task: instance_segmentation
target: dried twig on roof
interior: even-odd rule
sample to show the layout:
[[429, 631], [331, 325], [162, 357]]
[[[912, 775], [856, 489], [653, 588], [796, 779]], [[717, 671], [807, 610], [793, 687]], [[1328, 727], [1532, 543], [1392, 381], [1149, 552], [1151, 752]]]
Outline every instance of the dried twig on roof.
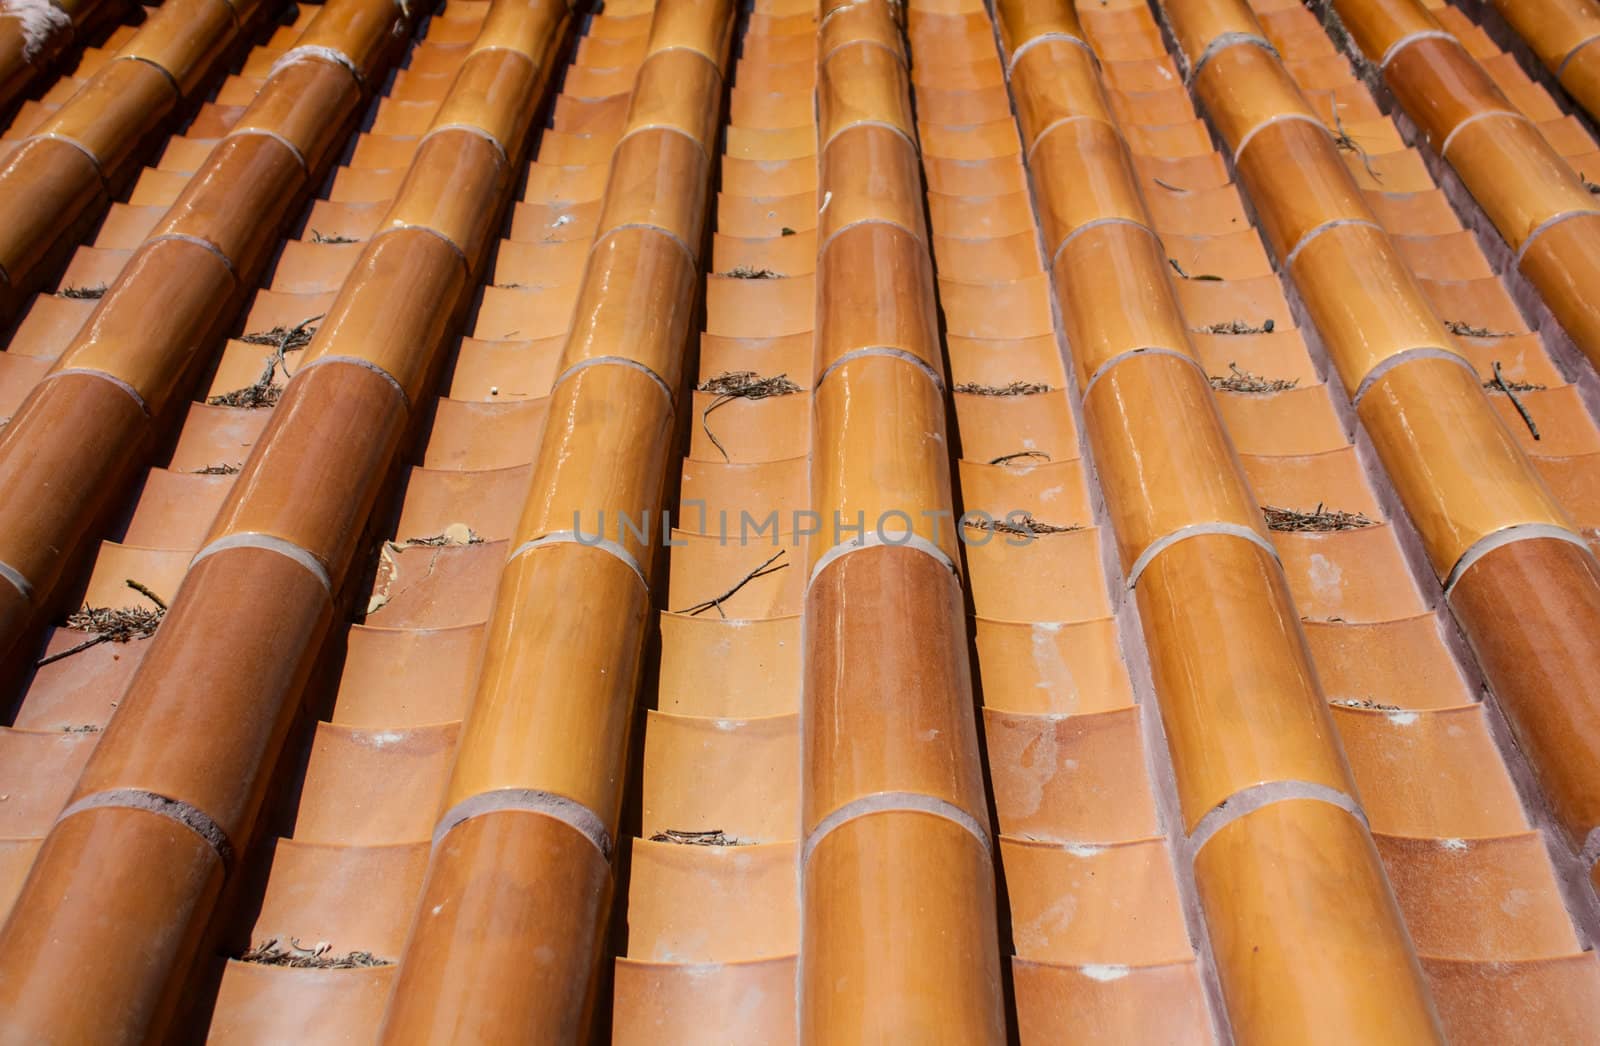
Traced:
[[211, 475], [231, 475], [238, 474], [241, 470], [243, 464], [237, 463], [231, 464], [222, 463], [210, 465], [194, 470], [194, 474]]
[[167, 604], [153, 590], [133, 579], [125, 579], [126, 585], [152, 601], [156, 607], [92, 607], [86, 604], [68, 616], [65, 627], [88, 633], [90, 638], [69, 648], [37, 660], [36, 666], [42, 667], [104, 642], [124, 643], [136, 639], [146, 638], [154, 633], [167, 612]]
[[1362, 698], [1364, 699], [1330, 699], [1330, 704], [1343, 707], [1390, 712], [1395, 711], [1401, 711], [1400, 706], [1382, 703]]
[[1373, 167], [1367, 150], [1357, 142], [1344, 128], [1339, 112], [1339, 103], [1335, 94], [1330, 90], [1330, 106], [1335, 122], [1337, 132], [1334, 136], [1334, 141], [1338, 149], [1357, 152], [1365, 169], [1375, 182], [1382, 183], [1382, 178]]
[[795, 394], [804, 390], [784, 374], [762, 379], [753, 371], [726, 372], [696, 385], [696, 391], [714, 394], [715, 398], [702, 413], [702, 426], [707, 436], [727, 460], [731, 460], [726, 449], [709, 428], [708, 417], [711, 412], [736, 399], [759, 400], [772, 397]]
[[1269, 317], [1258, 326], [1239, 320], [1234, 320], [1210, 324], [1198, 329], [1200, 333], [1234, 335], [1247, 335], [1273, 332], [1275, 328], [1275, 321]]
[[1446, 319], [1444, 323], [1451, 333], [1458, 336], [1482, 338], [1500, 338], [1513, 336], [1511, 332], [1494, 330], [1488, 328], [1478, 327], [1462, 321]]
[[207, 399], [208, 404], [252, 409], [275, 406], [283, 390], [273, 382], [276, 374], [281, 367], [286, 379], [290, 376], [285, 353], [308, 345], [318, 328], [309, 325], [322, 318], [320, 314], [301, 321], [292, 328], [274, 327], [270, 331], [245, 334], [240, 340], [252, 344], [270, 344], [275, 346], [274, 352], [266, 358], [266, 365], [260, 378], [252, 385]]
[[965, 518], [961, 521], [966, 528], [1020, 536], [1031, 536], [1079, 531], [1085, 529], [1082, 524], [1062, 525], [1047, 523], [1037, 520], [1029, 513], [1024, 513], [1019, 522], [1013, 524], [1009, 517], [1005, 519], [988, 518], [978, 519]]
[[1521, 400], [1514, 383], [1507, 382], [1503, 375], [1500, 361], [1492, 361], [1493, 377], [1491, 382], [1485, 383], [1487, 387], [1492, 385], [1496, 390], [1505, 394], [1511, 402], [1528, 428], [1533, 440], [1537, 441], [1541, 440], [1541, 434], [1531, 414]]
[[1014, 381], [1002, 386], [990, 385], [972, 382], [961, 383], [954, 386], [952, 392], [975, 395], [1001, 397], [1036, 395], [1048, 392], [1051, 388], [1047, 384], [1035, 382]]
[[389, 546], [397, 550], [409, 547], [442, 547], [472, 545], [484, 543], [485, 539], [465, 524], [453, 523], [448, 526], [439, 534], [421, 537], [411, 537], [399, 542], [386, 542]]
[[1292, 532], [1321, 532], [1360, 529], [1378, 525], [1378, 521], [1374, 520], [1362, 513], [1326, 509], [1320, 502], [1314, 510], [1309, 512], [1272, 506], [1261, 506], [1269, 530]]
[[721, 618], [726, 619], [726, 615], [722, 609], [722, 604], [738, 592], [751, 581], [786, 568], [788, 563], [773, 565], [777, 560], [786, 555], [787, 549], [780, 549], [778, 552], [744, 576], [725, 592], [718, 596], [677, 612], [691, 616], [696, 616], [708, 610], [715, 609]]
[[302, 946], [297, 938], [290, 938], [287, 946], [275, 937], [253, 946], [239, 957], [240, 961], [265, 965], [299, 968], [330, 969], [350, 969], [392, 965], [392, 960], [381, 959], [366, 951], [354, 951], [341, 955], [332, 954], [329, 942], [318, 942], [310, 947]]
[[782, 274], [764, 267], [760, 268], [747, 265], [739, 265], [727, 271], [724, 275], [731, 278], [741, 279], [760, 280], [781, 278]]
[[97, 300], [103, 297], [108, 289], [106, 284], [102, 283], [94, 286], [67, 286], [60, 291], [58, 296], [65, 299], [82, 300]]
[[1297, 387], [1299, 379], [1271, 379], [1241, 369], [1234, 363], [1229, 363], [1230, 376], [1209, 376], [1209, 380], [1214, 389], [1227, 392], [1256, 394], [1286, 391]]
[[1024, 450], [1000, 456], [990, 460], [988, 464], [1006, 464], [1021, 459], [1036, 458], [1048, 462], [1052, 460], [1049, 454], [1035, 450]]
[[731, 836], [719, 829], [700, 831], [686, 831], [670, 829], [654, 833], [649, 841], [698, 846], [741, 846], [750, 844]]
[[330, 235], [325, 235], [312, 228], [312, 243], [317, 244], [348, 244], [361, 242], [358, 238], [336, 234]]

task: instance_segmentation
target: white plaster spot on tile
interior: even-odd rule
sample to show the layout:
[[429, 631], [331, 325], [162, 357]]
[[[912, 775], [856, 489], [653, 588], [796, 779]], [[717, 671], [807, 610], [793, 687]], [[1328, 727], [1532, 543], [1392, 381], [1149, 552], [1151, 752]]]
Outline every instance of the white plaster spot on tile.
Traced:
[[1329, 607], [1342, 607], [1343, 585], [1342, 569], [1333, 561], [1318, 553], [1314, 553], [1310, 558], [1309, 578], [1313, 593], [1318, 600]]
[[1440, 846], [1444, 849], [1455, 852], [1464, 852], [1468, 849], [1468, 845], [1464, 839], [1458, 838], [1443, 838], [1438, 841]]
[[365, 741], [372, 748], [382, 748], [401, 742], [405, 737], [405, 733], [401, 731], [383, 731], [365, 735]]
[[1388, 720], [1393, 724], [1397, 726], [1408, 726], [1413, 724], [1418, 720], [1419, 716], [1417, 712], [1394, 712], [1387, 715]]
[[1090, 844], [1067, 844], [1065, 848], [1068, 853], [1077, 857], [1090, 857], [1102, 854], [1107, 848], [1103, 846]]
[[1119, 980], [1129, 975], [1131, 969], [1125, 965], [1091, 964], [1081, 967], [1081, 973], [1090, 979], [1101, 982], [1109, 982]]

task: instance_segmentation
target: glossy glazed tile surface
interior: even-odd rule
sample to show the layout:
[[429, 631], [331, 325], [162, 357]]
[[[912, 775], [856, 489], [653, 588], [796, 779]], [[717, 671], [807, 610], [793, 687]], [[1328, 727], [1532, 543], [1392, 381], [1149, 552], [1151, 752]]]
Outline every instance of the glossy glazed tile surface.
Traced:
[[0, 626], [0, 1038], [251, 1041], [983, 1042], [1582, 1041], [1600, 1004], [1593, 834], [1600, 826], [1600, 566], [1600, 382], [1586, 356], [1600, 267], [1589, 262], [1600, 161], [1586, 116], [1600, 18], [1584, 0], [1450, 6], [1440, 0], [878, 1], [702, 0], [452, 0], [432, 11], [374, 0], [301, 7], [171, 0], [139, 22], [111, 5], [55, 5], [71, 19], [32, 43], [0, 13], [0, 225]]

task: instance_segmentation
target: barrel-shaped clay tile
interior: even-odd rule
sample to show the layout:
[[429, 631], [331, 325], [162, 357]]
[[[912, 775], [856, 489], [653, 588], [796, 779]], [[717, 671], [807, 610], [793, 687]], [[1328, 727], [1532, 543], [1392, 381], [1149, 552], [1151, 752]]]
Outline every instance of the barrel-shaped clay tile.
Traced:
[[1600, 214], [1580, 214], [1562, 221], [1548, 228], [1529, 245], [1521, 257], [1520, 271], [1534, 283], [1543, 299], [1569, 336], [1596, 363], [1600, 363], [1600, 302], [1591, 290], [1600, 283]]
[[1049, 0], [1005, 0], [995, 6], [1002, 48], [1015, 62], [1018, 49], [1040, 37], [1059, 36], [1083, 40], [1083, 31], [1073, 6]]
[[1595, 38], [1591, 36], [1587, 41], [1579, 45], [1565, 62], [1559, 81], [1570, 96], [1576, 100], [1590, 114], [1600, 110], [1600, 49], [1594, 46]]
[[[152, 232], [152, 237], [177, 237], [210, 243], [237, 273], [250, 273], [263, 263], [269, 250], [278, 244], [282, 225], [306, 188], [306, 175], [293, 151], [276, 138], [262, 134], [247, 134], [228, 137], [214, 149], [203, 170], [190, 181]], [[124, 276], [135, 271], [131, 262]]]
[[453, 319], [448, 304], [455, 301], [465, 286], [466, 272], [460, 256], [450, 244], [422, 228], [399, 228], [370, 241], [341, 292], [320, 324], [299, 365], [303, 367], [329, 357], [361, 360], [382, 372], [404, 391], [409, 405], [417, 403], [432, 359]]
[[[1284, 800], [1243, 815], [1218, 829], [1195, 857], [1195, 878], [1234, 1035], [1240, 1043], [1277, 1042], [1287, 1033], [1347, 1042], [1377, 1037], [1391, 1041], [1436, 1042], [1442, 1039], [1423, 977], [1371, 839], [1360, 822], [1348, 812], [1318, 800]], [[1319, 942], [1314, 950], [1303, 947], [1307, 939]]]
[[1462, 554], [1481, 538], [1508, 527], [1531, 523], [1570, 530], [1571, 524], [1534, 471], [1503, 422], [1485, 407], [1484, 395], [1475, 372], [1444, 359], [1419, 358], [1394, 366], [1372, 382], [1358, 412], [1388, 473], [1420, 533], [1429, 559], [1440, 578], [1448, 577]]
[[592, 544], [602, 540], [624, 548], [641, 571], [648, 571], [661, 540], [659, 511], [668, 467], [674, 418], [672, 406], [657, 380], [637, 367], [613, 362], [582, 368], [560, 383], [550, 398], [549, 413], [530, 488], [515, 534], [520, 543], [555, 533], [574, 532]]
[[308, 169], [318, 169], [332, 152], [344, 142], [348, 122], [363, 102], [359, 83], [348, 67], [319, 57], [308, 57], [277, 70], [232, 128], [231, 133], [243, 135], [253, 132], [266, 132], [292, 145]]
[[430, 134], [420, 147], [383, 220], [380, 230], [426, 229], [454, 246], [462, 264], [476, 272], [483, 262], [499, 210], [497, 204], [503, 199], [509, 170], [499, 148], [474, 130], [449, 126]]
[[945, 433], [944, 396], [921, 368], [903, 359], [867, 355], [838, 365], [816, 393], [816, 431], [822, 438], [813, 443], [812, 508], [821, 516], [821, 534], [812, 544], [812, 561], [836, 544], [877, 539], [900, 545], [915, 535], [940, 548], [953, 562], [957, 556], [956, 522], [948, 515], [952, 505], [949, 476], [950, 449]]
[[1085, 398], [1084, 415], [1091, 443], [1098, 451], [1098, 468], [1121, 551], [1123, 565], [1126, 570], [1158, 540], [1187, 527], [1221, 524], [1267, 536], [1259, 508], [1244, 480], [1242, 470], [1216, 409], [1209, 383], [1193, 363], [1169, 355], [1143, 354], [1131, 357], [1102, 374]]
[[[11, 1032], [36, 1041], [63, 1035], [84, 1041], [112, 1041], [133, 1025], [143, 1027], [159, 1021], [177, 997], [179, 985], [167, 983], [172, 966], [198, 945], [198, 915], [212, 904], [223, 886], [223, 862], [199, 834], [177, 820], [145, 809], [110, 807], [82, 811], [60, 822], [41, 847], [33, 872], [23, 888], [6, 934], [24, 948], [28, 962], [46, 965], [70, 960], [74, 975], [60, 978], [8, 978], [0, 984], [0, 1000]], [[131, 940], [143, 941], [145, 961], [134, 963], [118, 960], [103, 919], [108, 919]], [[122, 1006], [82, 1006], [85, 990], [126, 1001]], [[78, 902], [90, 890], [100, 901], [92, 907]]]
[[[919, 551], [879, 547], [857, 551], [832, 562], [818, 574], [808, 591], [804, 707], [806, 747], [802, 833], [809, 833], [826, 817], [853, 802], [881, 793], [911, 793], [936, 798], [964, 812], [977, 823], [988, 822], [974, 727], [960, 584], [947, 567]], [[894, 702], [881, 699], [890, 692], [899, 696]]]
[[73, 223], [98, 200], [104, 200], [104, 190], [95, 162], [75, 145], [47, 138], [35, 138], [20, 145], [0, 170], [0, 260], [0, 270], [13, 288], [23, 284], [50, 247], [64, 224]]
[[1062, 120], [1089, 118], [1110, 124], [1112, 118], [1108, 101], [1095, 67], [1093, 55], [1085, 46], [1068, 39], [1046, 39], [1027, 49], [1017, 60], [1012, 72], [1012, 82], [1017, 108], [1016, 119], [1021, 129], [1024, 148], [1029, 148], [1048, 127]]
[[1240, 43], [1216, 52], [1195, 77], [1194, 86], [1197, 97], [1217, 124], [1217, 132], [1235, 151], [1268, 121], [1292, 119], [1308, 121], [1319, 127], [1320, 122], [1278, 58], [1258, 45]]
[[1262, 548], [1234, 536], [1205, 535], [1178, 542], [1158, 555], [1142, 575], [1136, 590], [1152, 653], [1154, 674], [1185, 823], [1190, 829], [1219, 804], [1252, 785], [1274, 781], [1304, 782], [1352, 795], [1355, 790], [1339, 752], [1332, 723], [1301, 638], [1297, 614], [1277, 562]]
[[883, 221], [901, 226], [920, 240], [926, 240], [923, 197], [916, 149], [903, 136], [880, 124], [858, 124], [831, 140], [821, 155], [820, 176], [823, 184], [828, 185], [826, 202], [817, 213], [820, 202], [810, 193], [804, 194], [822, 240], [851, 225], [863, 221]]
[[[114, 721], [79, 780], [75, 794], [78, 799], [117, 789], [138, 789], [191, 805], [215, 823], [236, 846], [247, 836], [267, 783], [265, 773], [240, 773], [240, 767], [269, 765], [288, 727], [289, 706], [281, 695], [301, 688], [332, 615], [331, 600], [322, 582], [302, 565], [277, 552], [253, 547], [224, 550], [199, 561], [191, 570]], [[201, 635], [200, 643], [184, 642]]]
[[699, 52], [720, 68], [725, 64], [732, 35], [731, 3], [727, 0], [671, 0], [657, 5], [651, 24], [648, 50], [651, 54], [677, 48]]
[[[838, 6], [829, 11], [818, 26], [814, 40], [815, 57], [823, 62], [839, 48], [858, 42], [869, 42], [888, 51], [904, 64], [906, 60], [905, 42], [893, 8], [889, 4], [868, 2]], [[741, 57], [750, 58], [747, 49]]]
[[144, 61], [130, 59], [111, 62], [76, 94], [70, 102], [44, 123], [36, 133], [73, 142], [94, 157], [100, 169], [108, 178], [120, 173], [142, 138], [161, 121], [179, 98], [170, 79], [159, 68]]
[[1084, 230], [1067, 243], [1055, 260], [1052, 277], [1080, 388], [1087, 387], [1090, 379], [1106, 365], [1124, 353], [1153, 349], [1193, 357], [1187, 326], [1168, 275], [1169, 265], [1163, 244], [1147, 226], [1114, 221]]
[[405, 404], [393, 384], [367, 367], [334, 362], [305, 371], [285, 392], [260, 440], [267, 451], [252, 455], [213, 524], [206, 543], [247, 535], [266, 535], [302, 548], [335, 577], [340, 576], [351, 556], [375, 498], [385, 463], [396, 449], [406, 421]]
[[318, 53], [325, 49], [337, 52], [362, 80], [371, 81], [391, 56], [399, 39], [404, 37], [409, 14], [393, 0], [359, 0], [355, 2], [323, 8], [286, 56], [297, 64], [302, 61], [325, 61]]
[[[1199, 0], [1195, 2], [1169, 4], [1163, 7], [1180, 51], [1193, 66], [1218, 39], [1232, 36], [1255, 37], [1264, 41], [1265, 35], [1250, 5], [1243, 0]], [[1243, 40], [1231, 46], [1260, 46]]]
[[[1237, 161], [1240, 182], [1249, 193], [1259, 216], [1261, 228], [1277, 259], [1286, 259], [1310, 231], [1328, 222], [1373, 222], [1373, 215], [1326, 130], [1302, 120], [1285, 120], [1258, 129]], [[1230, 142], [1236, 149], [1240, 142]]]
[[1489, 115], [1463, 126], [1452, 138], [1445, 156], [1513, 250], [1524, 245], [1540, 224], [1560, 214], [1600, 212], [1592, 195], [1579, 182], [1565, 160], [1551, 148], [1531, 122], [1519, 115]]
[[1412, 272], [1382, 230], [1366, 224], [1330, 228], [1309, 242], [1297, 253], [1289, 270], [1310, 319], [1318, 331], [1348, 395], [1353, 396], [1374, 368], [1408, 350], [1454, 351], [1455, 341], [1428, 301]]
[[1355, 44], [1374, 62], [1381, 61], [1395, 44], [1413, 34], [1442, 31], [1440, 24], [1422, 5], [1412, 0], [1338, 0], [1336, 10]]
[[1480, 65], [1471, 58], [1456, 40], [1433, 37], [1416, 41], [1399, 50], [1384, 69], [1384, 78], [1402, 109], [1417, 123], [1429, 145], [1438, 150], [1464, 120], [1485, 112], [1517, 112], [1515, 108]]
[[1543, 791], [1571, 845], [1580, 847], [1600, 821], [1600, 774], [1596, 771], [1600, 740], [1600, 722], [1589, 694], [1590, 666], [1600, 664], [1600, 650], [1590, 623], [1600, 619], [1600, 573], [1591, 554], [1576, 545], [1556, 540], [1534, 539], [1510, 543], [1487, 553], [1465, 570], [1451, 593], [1450, 604], [1474, 640], [1474, 647], [1521, 748], [1528, 754]]
[[672, 129], [699, 143], [709, 153], [715, 144], [721, 120], [722, 94], [722, 71], [713, 61], [694, 51], [675, 49], [650, 56], [640, 68], [624, 130], [625, 135], [649, 128]]
[[[615, 835], [621, 802], [623, 761], [632, 722], [632, 701], [649, 614], [647, 595], [636, 574], [617, 558], [601, 550], [563, 542], [522, 555], [510, 563], [503, 574], [485, 642], [485, 662], [476, 697], [462, 734], [461, 750], [444, 807], [449, 808], [473, 796], [501, 789], [530, 789], [552, 793], [584, 805]], [[549, 592], [590, 592], [605, 610], [606, 628], [594, 628], [589, 616], [549, 598]], [[524, 634], [528, 640], [514, 644], [509, 637]]]
[[625, 137], [616, 147], [598, 226], [598, 237], [630, 225], [653, 226], [673, 235], [687, 251], [697, 253], [701, 246], [709, 196], [708, 174], [712, 164], [701, 143], [673, 129], [647, 128]]
[[902, 227], [881, 222], [866, 222], [840, 231], [825, 246], [819, 260], [817, 288], [819, 312], [815, 366], [817, 379], [847, 354], [864, 349], [890, 349], [920, 361], [936, 374], [942, 374], [943, 365], [938, 332], [931, 264], [925, 244]]
[[1600, 35], [1600, 13], [1592, 4], [1571, 2], [1567, 0], [1494, 0], [1493, 6], [1551, 71], [1556, 71], [1576, 48]]
[[436, 111], [431, 124], [432, 130], [461, 127], [491, 138], [508, 157], [520, 155], [528, 128], [527, 115], [541, 99], [543, 85], [551, 70], [515, 50], [496, 49], [472, 54], [464, 63], [452, 89]]
[[[444, 1031], [490, 1042], [551, 1036], [571, 1041], [583, 1038], [592, 1004], [590, 989], [612, 890], [609, 862], [590, 840], [568, 824], [538, 812], [510, 810], [486, 812], [460, 823], [437, 843], [380, 1038], [385, 1043], [426, 1043]], [[524, 960], [532, 953], [546, 958], [531, 965]]]
[[[515, 3], [493, 3], [489, 4], [473, 37], [472, 52], [463, 64], [463, 70], [472, 66], [476, 58], [484, 52], [501, 50], [520, 54], [542, 68], [548, 67], [554, 49], [563, 39], [561, 28], [570, 16], [569, 7], [561, 0], [521, 0]], [[433, 39], [440, 23], [434, 22], [429, 31], [429, 40]]]
[[235, 13], [226, 0], [184, 0], [170, 8], [164, 6], [153, 14], [132, 40], [116, 54], [119, 59], [132, 58], [152, 65], [169, 75], [181, 93], [189, 94], [207, 72], [211, 58], [219, 55], [234, 31]]
[[872, 42], [860, 41], [835, 49], [819, 68], [817, 91], [819, 144], [825, 145], [842, 130], [861, 123], [881, 124], [896, 129], [910, 140], [917, 139], [910, 104], [906, 71], [897, 55]]
[[802, 953], [806, 955], [799, 987], [801, 1041], [830, 1042], [853, 1038], [998, 1043], [1005, 1039], [998, 947], [991, 928], [995, 922], [992, 858], [984, 843], [955, 821], [922, 811], [888, 810], [859, 816], [832, 829], [809, 854], [802, 875]]
[[1054, 126], [1035, 145], [1029, 161], [1036, 183], [1045, 187], [1037, 199], [1046, 252], [1053, 257], [1067, 238], [1088, 223], [1114, 219], [1143, 224], [1148, 220], [1125, 145], [1115, 128], [1095, 120], [1078, 120]]
[[218, 314], [218, 305], [229, 300], [235, 289], [235, 279], [227, 264], [211, 250], [183, 239], [152, 240], [132, 257], [77, 338], [56, 363], [56, 370], [89, 370], [111, 375], [132, 388], [152, 415], [164, 407], [196, 355], [218, 336], [225, 317]]

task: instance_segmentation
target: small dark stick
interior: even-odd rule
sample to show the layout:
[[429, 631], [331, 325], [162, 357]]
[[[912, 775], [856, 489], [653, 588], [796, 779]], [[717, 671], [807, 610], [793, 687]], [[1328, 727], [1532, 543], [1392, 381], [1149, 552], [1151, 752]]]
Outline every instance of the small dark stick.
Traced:
[[716, 609], [720, 616], [726, 621], [726, 614], [722, 611], [721, 604], [730, 598], [751, 581], [786, 568], [789, 564], [785, 563], [774, 567], [770, 565], [787, 553], [786, 548], [781, 550], [747, 574], [732, 587], [721, 595], [678, 612], [694, 617], [710, 609]]
[[1530, 431], [1532, 438], [1536, 441], [1541, 440], [1541, 435], [1531, 415], [1509, 383], [1503, 378], [1500, 361], [1496, 360], [1492, 364], [1495, 385], [1506, 394]]
[[1026, 450], [1001, 456], [991, 460], [987, 464], [1004, 464], [1013, 460], [1024, 458], [1040, 458], [1046, 461], [1052, 460], [1049, 454], [1040, 451]]

